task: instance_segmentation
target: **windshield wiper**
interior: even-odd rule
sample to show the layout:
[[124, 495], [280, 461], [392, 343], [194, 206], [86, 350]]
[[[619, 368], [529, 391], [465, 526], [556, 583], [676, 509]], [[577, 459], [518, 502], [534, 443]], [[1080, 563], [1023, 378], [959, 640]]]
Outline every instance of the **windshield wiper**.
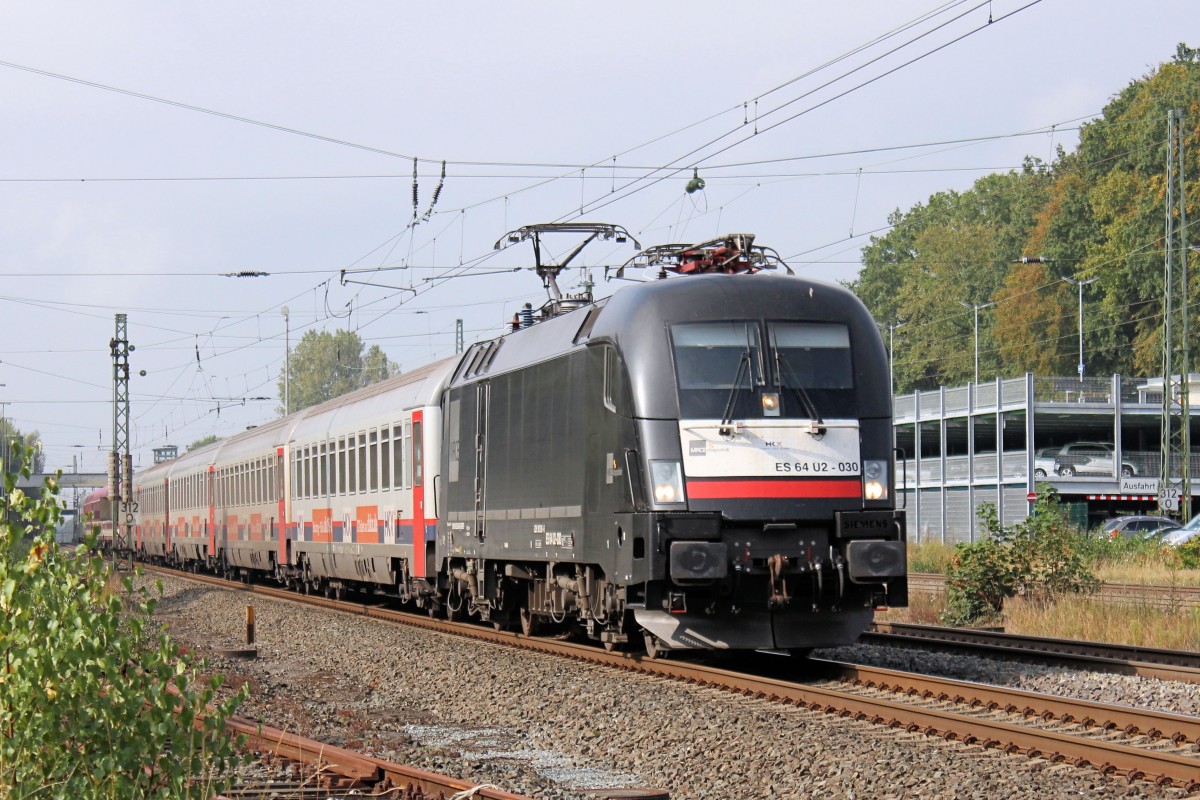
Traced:
[[[786, 383], [810, 417], [810, 434], [818, 437], [823, 436], [826, 431], [823, 420], [814, 402], [808, 392], [796, 377], [789, 364], [776, 344], [774, 349], [778, 377], [781, 383]], [[785, 373], [788, 381], [782, 381]]]
[[719, 434], [724, 437], [732, 436], [734, 432], [732, 425], [733, 412], [737, 396], [740, 389], [744, 376], [748, 376], [751, 359], [750, 349], [746, 348], [739, 360], [738, 369], [726, 405], [719, 428]]

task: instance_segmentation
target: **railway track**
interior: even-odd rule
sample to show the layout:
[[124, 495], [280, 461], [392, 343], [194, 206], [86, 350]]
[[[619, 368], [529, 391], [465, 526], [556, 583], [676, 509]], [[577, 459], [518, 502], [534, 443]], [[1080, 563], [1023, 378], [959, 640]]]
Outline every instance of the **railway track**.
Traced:
[[[246, 586], [200, 575], [199, 580], [226, 588], [236, 587], [260, 595], [406, 624], [434, 631], [548, 653], [590, 663], [697, 684], [832, 715], [865, 720], [888, 727], [1099, 770], [1108, 774], [1200, 791], [1200, 718], [1080, 701], [1001, 687], [831, 662], [798, 662], [779, 656], [743, 654], [738, 672], [704, 663], [649, 659], [635, 654], [612, 652], [570, 641], [526, 637], [516, 633], [400, 612], [360, 603], [300, 595], [268, 587]], [[740, 669], [749, 664], [755, 668], [754, 675]]]
[[[1190, 608], [1200, 606], [1200, 586], [1176, 586], [1105, 583], [1100, 585], [1094, 597], [1108, 601], [1137, 603], [1165, 608]], [[936, 594], [945, 591], [946, 576], [938, 573], [908, 573], [908, 584], [910, 592]]]
[[527, 796], [510, 793], [489, 785], [479, 786], [454, 778], [416, 769], [313, 740], [240, 717], [227, 719], [227, 729], [246, 738], [246, 748], [264, 755], [269, 767], [281, 761], [296, 767], [287, 779], [267, 778], [242, 782], [219, 796], [218, 800], [237, 800], [255, 798], [276, 798], [280, 800], [298, 798], [343, 798], [349, 794], [368, 796], [382, 800], [434, 800], [454, 795], [491, 800], [531, 800]]
[[1066, 639], [1026, 636], [982, 629], [951, 628], [905, 623], [877, 623], [861, 637], [861, 642], [894, 645], [933, 646], [976, 654], [1015, 659], [1035, 659], [1040, 663], [1049, 663], [1073, 668], [1200, 684], [1200, 653]]

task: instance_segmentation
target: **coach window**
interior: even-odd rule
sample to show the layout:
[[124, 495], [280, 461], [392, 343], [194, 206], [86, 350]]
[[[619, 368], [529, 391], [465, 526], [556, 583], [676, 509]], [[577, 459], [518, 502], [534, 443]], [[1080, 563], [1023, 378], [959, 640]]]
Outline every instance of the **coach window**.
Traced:
[[[412, 488], [412, 458], [403, 457], [403, 464], [404, 488]], [[404, 425], [404, 453], [407, 454], [411, 450], [412, 430], [412, 424], [411, 420], [405, 420]]]
[[371, 429], [368, 433], [370, 472], [369, 488], [372, 492], [377, 491], [379, 487], [380, 468], [379, 467], [379, 457], [378, 434], [377, 430]]
[[354, 435], [348, 436], [348, 450], [347, 465], [348, 469], [347, 490], [349, 494], [353, 494], [357, 492], [358, 481], [359, 477], [357, 467], [357, 441]]
[[316, 498], [321, 496], [319, 462], [319, 445], [313, 444], [310, 451], [311, 496]]
[[337, 465], [336, 469], [337, 477], [337, 494], [344, 495], [346, 491], [346, 478], [347, 474], [346, 457], [346, 442], [344, 437], [338, 439]]
[[326, 490], [327, 496], [332, 496], [336, 494], [337, 490], [337, 443], [336, 439], [332, 439], [327, 442], [326, 465], [326, 477], [327, 475]]
[[391, 476], [392, 484], [398, 489], [404, 488], [404, 426], [402, 422], [397, 422], [391, 429], [392, 448], [391, 455]]
[[365, 433], [361, 432], [358, 435], [358, 474], [359, 492], [365, 492], [368, 490], [370, 480], [367, 441]]
[[319, 446], [318, 469], [318, 497], [326, 497], [329, 491], [329, 467], [327, 446], [327, 442], [322, 442]]
[[313, 471], [313, 461], [312, 456], [313, 446], [304, 448], [303, 455], [303, 461], [304, 497], [310, 499], [314, 497], [314, 483], [315, 477]]
[[380, 450], [381, 454], [380, 469], [380, 489], [387, 490], [391, 488], [391, 465], [392, 453], [389, 445], [390, 441], [390, 425], [385, 425], [381, 428], [380, 435]]

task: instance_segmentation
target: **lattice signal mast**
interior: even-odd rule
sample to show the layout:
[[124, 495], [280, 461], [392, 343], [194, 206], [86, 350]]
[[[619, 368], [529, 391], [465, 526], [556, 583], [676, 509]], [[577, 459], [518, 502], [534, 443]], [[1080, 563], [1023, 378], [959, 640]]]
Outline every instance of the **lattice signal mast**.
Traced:
[[1159, 504], [1164, 511], [1181, 512], [1182, 519], [1188, 520], [1191, 516], [1190, 397], [1189, 321], [1190, 317], [1187, 260], [1188, 253], [1184, 172], [1182, 109], [1173, 109], [1168, 111], [1168, 148], [1166, 190], [1163, 391]]
[[108, 485], [112, 526], [112, 568], [114, 572], [130, 571], [133, 567], [133, 555], [131, 546], [133, 517], [132, 462], [129, 439], [130, 410], [129, 399], [129, 355], [135, 348], [129, 344], [127, 337], [126, 314], [116, 314], [115, 335], [110, 342], [110, 350], [113, 361], [113, 448], [108, 460]]

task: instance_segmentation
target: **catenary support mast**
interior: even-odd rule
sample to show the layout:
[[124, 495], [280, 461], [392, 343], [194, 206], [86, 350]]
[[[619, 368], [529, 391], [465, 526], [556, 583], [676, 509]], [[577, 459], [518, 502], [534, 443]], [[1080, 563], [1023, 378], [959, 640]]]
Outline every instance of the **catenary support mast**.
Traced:
[[115, 337], [110, 342], [110, 350], [113, 362], [113, 449], [109, 456], [109, 498], [111, 505], [112, 535], [112, 567], [114, 572], [133, 570], [133, 564], [131, 539], [133, 518], [132, 460], [130, 452], [129, 353], [134, 349], [127, 340], [126, 314], [116, 314]]
[[1159, 504], [1164, 511], [1179, 512], [1184, 520], [1191, 518], [1190, 396], [1189, 321], [1190, 317], [1187, 262], [1186, 207], [1184, 192], [1184, 164], [1182, 110], [1174, 108], [1168, 112], [1168, 144], [1166, 190], [1163, 383], [1161, 450], [1162, 458], [1159, 489]]

